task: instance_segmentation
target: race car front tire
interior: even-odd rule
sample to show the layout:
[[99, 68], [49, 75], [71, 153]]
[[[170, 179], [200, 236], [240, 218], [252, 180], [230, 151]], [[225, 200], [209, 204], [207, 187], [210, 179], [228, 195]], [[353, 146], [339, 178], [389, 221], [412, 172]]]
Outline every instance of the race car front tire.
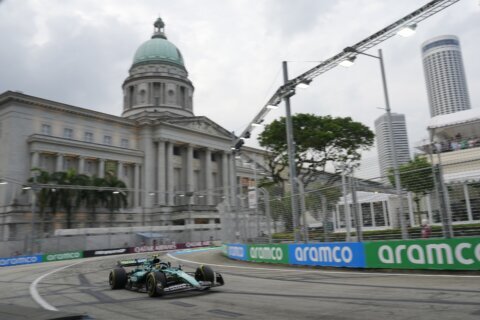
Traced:
[[161, 272], [155, 271], [154, 272], [150, 272], [147, 276], [146, 281], [146, 290], [148, 294], [150, 297], [154, 297], [163, 295], [164, 291], [164, 289], [167, 285], [167, 280], [165, 274]]
[[214, 271], [208, 266], [202, 265], [196, 269], [195, 275], [195, 279], [198, 281], [208, 281], [212, 283], [214, 283], [215, 279], [215, 275]]
[[125, 288], [126, 283], [127, 281], [127, 277], [125, 269], [121, 268], [116, 268], [112, 270], [111, 271], [109, 275], [109, 283], [112, 290]]

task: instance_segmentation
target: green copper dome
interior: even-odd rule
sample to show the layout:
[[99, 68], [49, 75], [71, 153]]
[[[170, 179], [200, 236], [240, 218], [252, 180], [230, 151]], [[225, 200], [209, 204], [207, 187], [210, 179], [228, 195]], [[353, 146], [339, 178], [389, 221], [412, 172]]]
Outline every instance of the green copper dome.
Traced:
[[175, 45], [168, 41], [165, 32], [165, 25], [162, 19], [158, 18], [154, 23], [154, 32], [150, 40], [143, 43], [137, 50], [134, 57], [133, 65], [151, 63], [172, 63], [185, 68], [183, 58], [181, 53]]
[[176, 46], [164, 38], [157, 37], [149, 40], [143, 43], [137, 50], [134, 57], [133, 61], [133, 65], [144, 63], [159, 63], [164, 62], [171, 63], [185, 67], [182, 55]]

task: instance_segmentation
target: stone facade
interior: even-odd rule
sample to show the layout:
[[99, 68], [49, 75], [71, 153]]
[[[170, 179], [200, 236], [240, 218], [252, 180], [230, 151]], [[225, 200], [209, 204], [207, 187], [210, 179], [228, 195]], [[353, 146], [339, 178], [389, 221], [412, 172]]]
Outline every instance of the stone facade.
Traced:
[[[1, 236], [4, 240], [21, 236], [21, 230], [28, 232], [31, 197], [21, 188], [31, 175], [31, 168], [38, 167], [50, 172], [72, 169], [79, 173], [103, 177], [107, 174], [115, 175], [127, 185], [129, 201], [128, 209], [122, 209], [116, 220], [116, 226], [155, 225], [172, 225], [219, 224], [221, 218], [217, 209], [218, 204], [228, 207], [233, 203], [237, 193], [231, 186], [245, 177], [253, 180], [254, 173], [231, 153], [232, 134], [206, 117], [193, 115], [193, 88], [182, 60], [176, 62], [158, 60], [134, 62], [123, 85], [124, 99], [123, 113], [120, 117], [23, 94], [19, 92], [8, 91], [0, 95], [0, 179], [9, 183], [0, 185], [0, 213], [2, 221]], [[264, 152], [253, 148], [243, 148], [242, 153], [262, 164]], [[160, 40], [173, 47], [156, 24], [153, 40], [157, 41], [159, 32], [163, 36]], [[86, 227], [80, 216], [75, 221], [74, 228]], [[240, 167], [236, 178], [232, 177], [233, 165]]]

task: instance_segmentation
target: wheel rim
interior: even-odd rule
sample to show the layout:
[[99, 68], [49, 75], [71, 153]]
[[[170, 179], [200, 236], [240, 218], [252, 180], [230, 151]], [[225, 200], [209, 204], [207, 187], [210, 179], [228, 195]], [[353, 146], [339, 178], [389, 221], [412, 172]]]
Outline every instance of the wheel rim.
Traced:
[[149, 277], [147, 281], [147, 291], [152, 294], [155, 292], [155, 287], [154, 282], [152, 277]]
[[109, 282], [110, 286], [113, 286], [114, 280], [113, 281], [114, 277], [114, 276], [112, 272], [111, 272], [109, 276]]

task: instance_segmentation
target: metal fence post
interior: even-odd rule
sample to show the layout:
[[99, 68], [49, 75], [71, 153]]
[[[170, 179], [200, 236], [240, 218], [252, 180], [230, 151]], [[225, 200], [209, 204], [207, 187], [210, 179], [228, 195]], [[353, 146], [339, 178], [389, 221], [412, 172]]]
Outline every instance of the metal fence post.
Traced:
[[268, 235], [269, 243], [272, 243], [272, 232], [271, 221], [270, 202], [270, 196], [268, 191], [264, 188], [258, 188], [258, 190], [263, 196], [264, 205], [265, 209], [266, 224]]
[[438, 186], [435, 187], [438, 188], [439, 200], [439, 206], [441, 209], [442, 226], [443, 236], [446, 238], [453, 238], [453, 232], [451, 220], [451, 216], [449, 208], [449, 203], [447, 197], [448, 193], [447, 192], [447, 188], [444, 183], [443, 179], [442, 168], [440, 164], [435, 164], [436, 181], [438, 181]]
[[344, 239], [348, 242], [351, 241], [351, 220], [350, 207], [347, 201], [348, 190], [346, 174], [344, 170], [342, 173], [342, 190], [344, 202], [344, 215], [346, 231], [346, 239]]
[[354, 177], [353, 172], [352, 174], [349, 179], [350, 179], [351, 190], [352, 196], [352, 208], [353, 210], [356, 229], [356, 232], [357, 242], [361, 242], [363, 241], [363, 237], [362, 230], [360, 223], [358, 207], [356, 191], [356, 181]]

